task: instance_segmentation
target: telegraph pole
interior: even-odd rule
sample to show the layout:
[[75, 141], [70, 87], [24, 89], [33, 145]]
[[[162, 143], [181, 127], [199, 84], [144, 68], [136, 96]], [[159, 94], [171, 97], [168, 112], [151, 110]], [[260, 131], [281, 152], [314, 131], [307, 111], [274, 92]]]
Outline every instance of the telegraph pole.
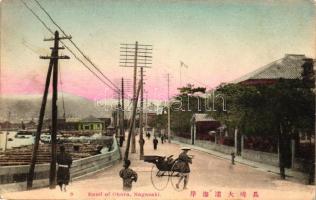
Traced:
[[[126, 141], [125, 131], [129, 128], [129, 124], [131, 119], [130, 118], [127, 124], [127, 127], [124, 126], [126, 126], [125, 123], [126, 113], [133, 112], [129, 110], [129, 108], [130, 107], [126, 108], [126, 104], [125, 100], [127, 99], [131, 99], [129, 100], [133, 101], [133, 96], [131, 88], [131, 83], [129, 79], [123, 78], [122, 79], [121, 85], [122, 105], [122, 125], [123, 137], [123, 141]], [[132, 103], [131, 110], [133, 109], [133, 105]], [[129, 116], [131, 116], [130, 114]], [[130, 94], [132, 95], [129, 95]]]
[[144, 153], [144, 146], [143, 129], [143, 103], [144, 99], [143, 96], [144, 88], [143, 75], [144, 77], [143, 71], [143, 67], [141, 67], [141, 71], [139, 72], [141, 72], [140, 77], [141, 75], [140, 85], [141, 89], [140, 93], [141, 97], [140, 102], [140, 110], [139, 121], [140, 137], [139, 141], [140, 145], [140, 159], [143, 159]]
[[139, 96], [141, 84], [139, 84], [137, 91], [136, 98], [136, 102], [133, 106], [132, 116], [131, 118], [131, 122], [130, 124], [128, 136], [126, 148], [124, 158], [124, 160], [128, 160], [130, 144], [132, 132], [134, 124], [133, 122], [135, 119], [136, 115], [137, 101]]
[[121, 94], [122, 108], [121, 119], [122, 117], [121, 122], [121, 128], [123, 140], [125, 140], [125, 132], [124, 121], [125, 117], [124, 114], [125, 110], [125, 106], [124, 103], [125, 105], [124, 98], [125, 98], [124, 91], [124, 79], [122, 76], [121, 83]]
[[181, 61], [180, 60], [180, 65], [179, 69], [180, 73], [180, 87], [179, 88], [183, 87], [182, 86], [182, 67], [188, 68], [188, 66]]
[[3, 134], [5, 134], [5, 141], [4, 152], [6, 152], [7, 148], [7, 138], [9, 133], [10, 127], [11, 116], [11, 112], [9, 110], [8, 115], [8, 123], [7, 132]]
[[[138, 47], [138, 43], [136, 40], [135, 47], [134, 66], [133, 89], [133, 104], [134, 106], [137, 105], [136, 94], [136, 89], [137, 73], [137, 63]], [[136, 121], [135, 119], [130, 123], [133, 123], [132, 138], [132, 144], [131, 153], [136, 153], [136, 137], [135, 139], [136, 133], [135, 134], [136, 125]]]
[[121, 135], [121, 105], [120, 101], [121, 101], [120, 99], [121, 95], [119, 90], [117, 93], [118, 101], [118, 105], [116, 111], [116, 125], [115, 123], [116, 129], [116, 138], [119, 135]]
[[[153, 64], [151, 62], [152, 56], [147, 54], [152, 54], [152, 45], [147, 45], [139, 44], [136, 40], [135, 44], [121, 44], [120, 51], [121, 53], [120, 64], [121, 67], [132, 67], [134, 68], [133, 81], [133, 106], [137, 105], [136, 93], [137, 84], [136, 86], [137, 80], [137, 67], [144, 68], [149, 68], [149, 65]], [[135, 135], [136, 137], [135, 128], [136, 121], [134, 117], [134, 120], [129, 123], [133, 123], [131, 153], [136, 153], [136, 140]], [[140, 138], [142, 138], [142, 134], [140, 134]], [[142, 84], [141, 82], [138, 84]]]
[[[37, 153], [39, 144], [40, 136], [42, 128], [44, 115], [45, 115], [45, 111], [48, 93], [51, 76], [53, 65], [54, 64], [53, 59], [51, 59], [49, 65], [46, 80], [44, 93], [42, 98], [42, 102], [40, 112], [39, 118], [35, 140], [34, 145], [32, 151], [32, 155], [30, 167], [27, 180], [27, 189], [31, 189], [32, 187], [33, 180], [34, 174], [35, 165], [37, 158]], [[51, 54], [52, 58], [53, 56], [53, 51]]]
[[50, 81], [51, 75], [53, 72], [53, 78], [52, 85], [53, 89], [52, 100], [52, 120], [51, 143], [51, 148], [52, 150], [51, 155], [51, 159], [49, 180], [49, 184], [51, 189], [55, 188], [56, 184], [55, 177], [56, 179], [56, 160], [57, 154], [56, 156], [57, 138], [57, 109], [58, 87], [58, 59], [69, 59], [69, 56], [58, 56], [58, 49], [64, 49], [63, 47], [59, 47], [59, 40], [64, 39], [71, 39], [70, 36], [63, 37], [59, 37], [58, 31], [55, 31], [55, 37], [50, 39], [44, 39], [44, 41], [54, 41], [54, 46], [52, 50], [51, 56], [40, 56], [41, 59], [50, 59], [48, 71], [46, 79], [45, 88], [43, 96], [38, 125], [33, 148], [31, 162], [27, 180], [27, 189], [31, 189], [33, 181], [35, 165], [37, 157], [37, 153], [39, 145], [40, 136], [42, 128], [43, 120], [45, 113], [46, 104]]
[[[53, 75], [52, 85], [53, 87], [52, 100], [52, 118], [51, 147], [51, 158], [50, 171], [50, 175], [49, 179], [50, 189], [55, 188], [56, 184], [55, 180], [56, 174], [56, 170], [57, 150], [57, 111], [58, 113], [57, 103], [58, 93], [57, 95], [58, 89], [58, 59], [54, 58]], [[58, 38], [59, 36], [58, 32], [55, 32], [54, 45], [54, 56], [57, 57], [58, 55], [59, 42]]]
[[168, 133], [168, 142], [171, 143], [171, 138], [170, 123], [170, 118], [171, 118], [170, 114], [171, 116], [170, 109], [171, 111], [170, 106], [170, 76], [168, 72], [167, 76], [168, 86], [168, 131], [167, 129]]
[[146, 92], [146, 109], [145, 122], [145, 126], [147, 132], [148, 122], [148, 96]]
[[53, 76], [52, 85], [53, 89], [52, 98], [52, 122], [51, 143], [51, 160], [49, 181], [50, 187], [51, 189], [55, 188], [56, 184], [56, 171], [57, 149], [57, 124], [58, 110], [57, 106], [58, 92], [58, 60], [61, 59], [69, 59], [69, 57], [67, 56], [58, 56], [58, 53], [59, 49], [64, 49], [59, 47], [59, 40], [64, 39], [70, 39], [70, 37], [66, 37], [60, 38], [59, 36], [59, 32], [55, 30], [55, 37], [52, 39], [47, 39], [43, 41], [54, 41], [54, 47], [52, 51], [53, 57], [42, 57], [42, 59], [53, 59]]
[[[139, 143], [140, 145], [140, 159], [143, 159], [144, 153], [144, 138], [143, 134], [144, 126], [143, 127], [144, 121], [144, 75], [144, 71], [143, 67], [141, 67], [140, 72], [140, 77], [141, 91], [140, 107], [139, 121], [140, 135]], [[144, 58], [144, 60], [147, 64], [147, 57]], [[145, 56], [146, 56], [147, 47], [146, 49], [145, 47]]]

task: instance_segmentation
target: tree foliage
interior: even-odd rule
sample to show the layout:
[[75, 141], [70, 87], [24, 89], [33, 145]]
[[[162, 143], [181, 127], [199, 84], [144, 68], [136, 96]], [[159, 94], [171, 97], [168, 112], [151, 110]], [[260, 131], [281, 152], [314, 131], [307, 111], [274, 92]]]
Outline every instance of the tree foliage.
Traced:
[[[190, 121], [193, 113], [201, 112], [205, 112], [205, 99], [198, 94], [205, 94], [206, 88], [200, 87], [195, 87], [191, 83], [186, 86], [178, 89], [179, 90], [179, 94], [175, 96], [171, 104], [171, 130], [176, 133], [181, 134], [188, 134], [190, 131], [191, 122]], [[167, 128], [167, 105], [164, 105], [163, 111], [161, 115], [157, 115], [154, 121], [151, 122], [150, 126], [158, 128]]]
[[303, 81], [297, 80], [284, 80], [280, 79], [274, 85], [268, 85], [250, 86], [238, 84], [229, 84], [217, 88], [216, 92], [222, 94], [225, 98], [227, 106], [227, 111], [211, 112], [211, 115], [217, 119], [230, 126], [236, 126], [241, 130], [243, 134], [256, 135], [273, 135], [277, 134], [281, 125], [286, 130], [287, 134], [291, 134], [298, 130], [310, 133], [313, 133], [314, 123], [314, 113], [315, 109], [314, 104], [314, 94], [311, 89], [304, 87]]

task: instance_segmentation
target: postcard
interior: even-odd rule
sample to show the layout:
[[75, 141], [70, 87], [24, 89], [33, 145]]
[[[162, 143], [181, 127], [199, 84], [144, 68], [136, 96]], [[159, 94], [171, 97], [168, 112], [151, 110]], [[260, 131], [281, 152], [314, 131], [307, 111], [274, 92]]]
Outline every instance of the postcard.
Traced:
[[316, 200], [315, 181], [315, 63], [316, 49], [316, 1], [310, 0], [96, 0], [0, 0], [0, 200], [161, 200], [185, 199], [208, 200]]

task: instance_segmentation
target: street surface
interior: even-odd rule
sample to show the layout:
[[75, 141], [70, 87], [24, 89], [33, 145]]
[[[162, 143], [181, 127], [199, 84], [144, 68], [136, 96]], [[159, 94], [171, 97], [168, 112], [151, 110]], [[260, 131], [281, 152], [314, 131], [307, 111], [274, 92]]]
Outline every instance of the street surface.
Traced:
[[[151, 179], [151, 174], [152, 164], [139, 160], [139, 147], [137, 146], [137, 154], [130, 154], [131, 163], [131, 168], [138, 173], [138, 181], [133, 184], [133, 191], [127, 193], [122, 191], [122, 181], [118, 174], [122, 167], [121, 163], [92, 175], [72, 182], [69, 186], [67, 192], [61, 192], [58, 187], [52, 190], [47, 188], [28, 191], [3, 194], [5, 198], [10, 199], [90, 199], [102, 200], [105, 199], [144, 199], [148, 200], [163, 199], [201, 199], [224, 200], [247, 200], [245, 199], [258, 200], [312, 200], [315, 196], [315, 191], [314, 186], [306, 185], [291, 181], [281, 181], [278, 175], [261, 171], [251, 167], [241, 164], [231, 165], [230, 161], [216, 157], [204, 152], [192, 150], [188, 153], [194, 156], [189, 182], [187, 190], [177, 191], [173, 188], [170, 181], [167, 187], [162, 191], [158, 191], [152, 186]], [[168, 156], [173, 154], [175, 158], [181, 151], [179, 145], [159, 142], [157, 151], [153, 150], [152, 136], [150, 140], [145, 139], [145, 155], [161, 155]]]

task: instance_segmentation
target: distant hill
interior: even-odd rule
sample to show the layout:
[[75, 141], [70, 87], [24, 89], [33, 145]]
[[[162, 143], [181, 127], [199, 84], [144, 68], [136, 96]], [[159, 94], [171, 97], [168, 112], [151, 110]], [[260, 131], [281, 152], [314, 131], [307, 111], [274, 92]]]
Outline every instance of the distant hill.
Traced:
[[[4, 121], [7, 120], [9, 111], [11, 114], [11, 120], [19, 122], [22, 120], [29, 120], [33, 118], [35, 119], [38, 118], [42, 99], [42, 95], [6, 95], [0, 97], [0, 121]], [[96, 117], [111, 117], [111, 112], [105, 109], [105, 106], [100, 105], [110, 105], [112, 102], [115, 106], [118, 102], [114, 100], [98, 101], [98, 102], [74, 95], [65, 93], [64, 95], [65, 109], [66, 117], [74, 117], [83, 118], [92, 115]], [[63, 103], [61, 94], [59, 94], [58, 99], [58, 115], [63, 117]], [[46, 113], [45, 118], [51, 118], [51, 96], [49, 95], [46, 107]]]

